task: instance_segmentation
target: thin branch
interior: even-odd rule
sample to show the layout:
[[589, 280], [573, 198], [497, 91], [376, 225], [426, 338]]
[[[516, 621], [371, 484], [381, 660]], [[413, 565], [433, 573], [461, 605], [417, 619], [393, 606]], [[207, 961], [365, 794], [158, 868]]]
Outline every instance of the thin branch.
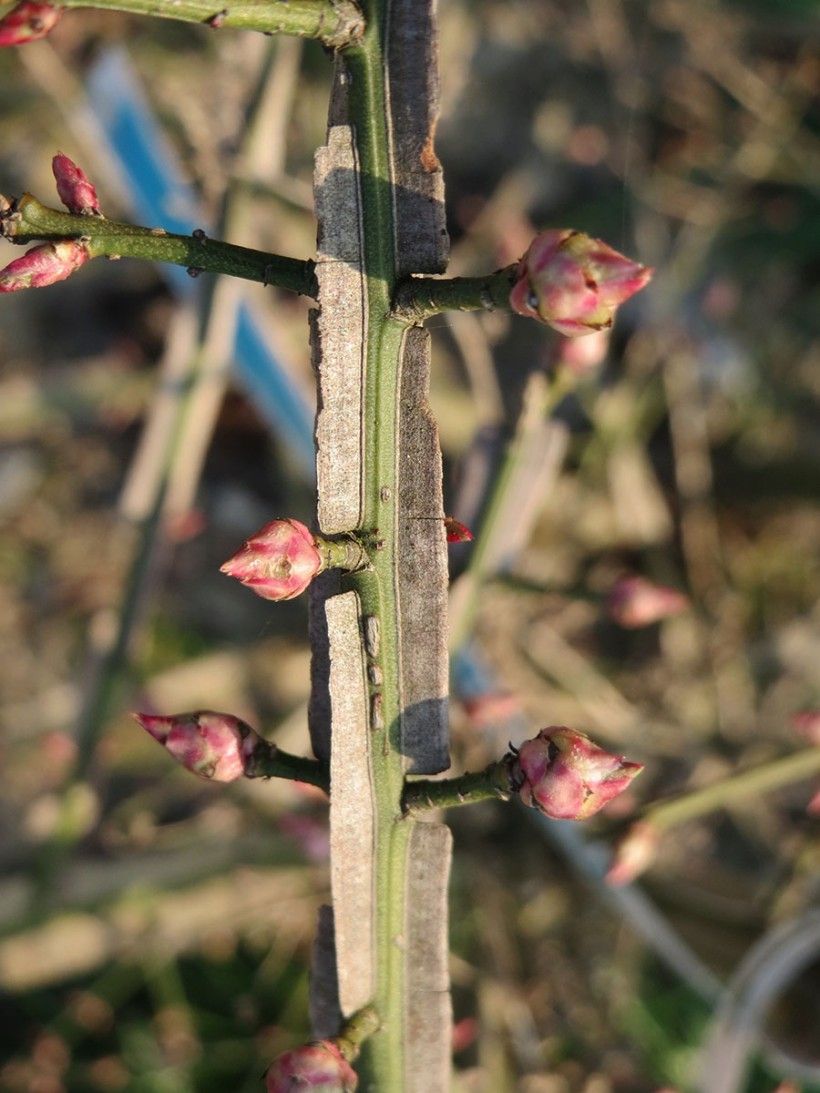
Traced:
[[329, 793], [329, 777], [326, 765], [318, 760], [297, 756], [282, 750], [269, 741], [264, 748], [260, 747], [256, 748], [245, 771], [246, 777], [282, 778], [301, 782], [316, 786]]
[[412, 277], [401, 282], [396, 291], [393, 307], [394, 316], [417, 324], [431, 316], [447, 310], [471, 311], [490, 310], [509, 307], [509, 295], [515, 279], [517, 262], [507, 267], [482, 277], [437, 278], [433, 277]]
[[363, 16], [357, 5], [350, 0], [232, 0], [229, 6], [220, 6], [218, 0], [93, 0], [60, 0], [60, 7], [105, 9], [208, 25], [216, 29], [231, 28], [254, 30], [269, 34], [282, 34], [318, 39], [331, 49], [340, 49], [359, 39], [365, 30]]
[[505, 758], [492, 763], [481, 772], [467, 773], [453, 779], [417, 779], [406, 783], [402, 801], [404, 813], [423, 812], [431, 809], [457, 807], [490, 799], [508, 800], [511, 792], [509, 759]]
[[194, 277], [201, 272], [221, 273], [275, 286], [307, 296], [315, 296], [314, 263], [243, 247], [212, 239], [198, 231], [189, 236], [171, 234], [160, 228], [147, 228], [108, 220], [102, 217], [73, 215], [43, 205], [30, 194], [25, 194], [2, 215], [2, 234], [12, 242], [24, 244], [63, 239], [83, 239], [92, 257], [130, 257], [183, 265]]

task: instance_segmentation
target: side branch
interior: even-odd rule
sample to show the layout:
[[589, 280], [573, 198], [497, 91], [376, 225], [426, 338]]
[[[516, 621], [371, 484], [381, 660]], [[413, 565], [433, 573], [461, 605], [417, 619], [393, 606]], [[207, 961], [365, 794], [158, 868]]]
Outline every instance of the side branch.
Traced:
[[506, 756], [500, 760], [492, 763], [481, 772], [467, 773], [455, 778], [438, 780], [420, 779], [406, 782], [402, 802], [404, 813], [424, 812], [431, 809], [456, 807], [490, 799], [508, 800], [513, 790], [511, 783], [511, 756]]
[[282, 778], [307, 783], [329, 792], [329, 777], [326, 765], [318, 760], [294, 755], [279, 748], [271, 742], [265, 742], [265, 747], [257, 746], [248, 761], [245, 770], [245, 777]]
[[205, 24], [217, 29], [224, 27], [254, 30], [269, 34], [282, 34], [318, 39], [331, 49], [340, 49], [359, 39], [364, 31], [364, 20], [361, 12], [353, 0], [239, 0], [221, 5], [218, 0], [92, 0], [60, 0], [60, 8], [97, 8]]
[[396, 317], [414, 323], [421, 323], [427, 318], [446, 310], [491, 310], [510, 307], [509, 297], [516, 277], [518, 262], [484, 277], [460, 278], [412, 277], [400, 283], [395, 294], [393, 312]]
[[193, 277], [202, 272], [220, 273], [275, 286], [311, 297], [317, 294], [313, 263], [209, 239], [202, 231], [189, 236], [171, 234], [160, 228], [146, 228], [108, 220], [102, 217], [74, 215], [44, 206], [30, 194], [25, 194], [2, 214], [1, 231], [12, 242], [24, 244], [37, 241], [82, 240], [90, 257], [131, 257], [183, 265]]

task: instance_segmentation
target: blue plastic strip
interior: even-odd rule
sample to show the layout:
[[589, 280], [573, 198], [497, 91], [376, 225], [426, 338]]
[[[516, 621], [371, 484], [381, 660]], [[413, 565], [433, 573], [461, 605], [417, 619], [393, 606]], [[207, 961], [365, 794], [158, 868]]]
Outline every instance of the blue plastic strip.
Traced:
[[[86, 83], [89, 99], [116, 158], [129, 194], [135, 219], [150, 226], [161, 226], [177, 234], [188, 234], [203, 224], [198, 212], [198, 199], [192, 186], [184, 180], [175, 155], [156, 120], [126, 51], [116, 47], [106, 50], [89, 70]], [[312, 413], [302, 394], [272, 350], [247, 305], [242, 303], [239, 310], [233, 351], [240, 376], [260, 413], [288, 448], [309, 481], [315, 477]], [[175, 293], [189, 297], [196, 287], [183, 268], [163, 263], [161, 270]]]

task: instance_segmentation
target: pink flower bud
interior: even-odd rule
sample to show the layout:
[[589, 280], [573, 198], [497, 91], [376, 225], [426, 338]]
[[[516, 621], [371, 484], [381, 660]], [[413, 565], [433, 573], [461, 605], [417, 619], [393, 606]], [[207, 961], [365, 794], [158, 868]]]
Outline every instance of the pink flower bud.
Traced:
[[331, 1040], [323, 1040], [301, 1046], [282, 1055], [270, 1066], [265, 1076], [267, 1093], [292, 1093], [296, 1090], [323, 1090], [327, 1093], [354, 1093], [358, 1082], [356, 1073], [342, 1055], [337, 1045]]
[[610, 334], [609, 329], [597, 330], [582, 338], [560, 338], [553, 351], [552, 358], [556, 367], [565, 367], [578, 377], [583, 377], [592, 373], [602, 365], [608, 353]]
[[544, 231], [536, 237], [519, 263], [516, 281], [510, 295], [510, 305], [517, 313], [545, 322], [567, 337], [575, 337], [610, 327], [617, 307], [646, 285], [652, 276], [652, 270], [623, 256], [603, 242], [580, 232], [566, 229]]
[[210, 711], [200, 711], [169, 716], [135, 713], [134, 717], [176, 760], [189, 770], [207, 779], [224, 782], [234, 781], [244, 775], [256, 748], [264, 742], [252, 728], [233, 715]]
[[638, 821], [632, 825], [621, 840], [617, 843], [612, 861], [605, 877], [607, 883], [613, 886], [621, 886], [629, 883], [646, 870], [654, 861], [660, 840], [660, 833], [650, 822]]
[[0, 273], [0, 293], [9, 293], [28, 288], [44, 287], [65, 279], [89, 260], [90, 256], [85, 245], [77, 241], [70, 240], [53, 243], [45, 243], [30, 249], [21, 257], [12, 261]]
[[543, 729], [535, 738], [524, 743], [514, 756], [511, 765], [511, 783], [524, 804], [536, 808], [553, 819], [586, 819], [627, 788], [633, 778], [643, 770], [643, 764], [628, 761], [622, 756], [612, 755], [595, 745], [585, 734], [566, 727], [553, 726]]
[[606, 609], [610, 618], [625, 629], [637, 629], [678, 614], [686, 610], [689, 605], [688, 598], [682, 593], [670, 587], [656, 584], [640, 576], [629, 576], [618, 579], [611, 589], [606, 599]]
[[235, 578], [263, 598], [276, 601], [294, 598], [307, 588], [314, 576], [324, 568], [323, 560], [314, 537], [305, 525], [295, 519], [281, 519], [267, 524], [248, 540], [243, 547], [220, 567], [221, 572]]
[[85, 215], [102, 216], [95, 188], [82, 169], [63, 153], [58, 153], [52, 159], [52, 168], [59, 198], [69, 211], [76, 215]]
[[447, 542], [452, 543], [473, 541], [474, 537], [473, 533], [467, 526], [450, 516], [445, 516], [444, 521]]
[[63, 9], [46, 3], [31, 2], [31, 0], [24, 0], [0, 18], [0, 46], [15, 46], [39, 39], [48, 34], [61, 17]]
[[820, 709], [805, 709], [791, 714], [791, 724], [795, 731], [809, 743], [820, 746]]

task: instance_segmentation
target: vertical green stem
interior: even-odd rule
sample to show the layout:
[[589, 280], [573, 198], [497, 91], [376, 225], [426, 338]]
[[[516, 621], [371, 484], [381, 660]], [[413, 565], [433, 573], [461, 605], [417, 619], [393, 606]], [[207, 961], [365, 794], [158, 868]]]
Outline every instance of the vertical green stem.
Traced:
[[391, 183], [384, 59], [390, 0], [369, 0], [365, 7], [366, 30], [363, 40], [345, 51], [350, 81], [349, 103], [359, 162], [363, 209], [367, 323], [364, 414], [364, 530], [378, 529], [379, 548], [371, 550], [372, 571], [353, 575], [350, 580], [362, 600], [363, 613], [377, 617], [380, 623], [383, 681], [383, 727], [372, 733], [372, 765], [376, 805], [375, 828], [377, 988], [375, 1002], [382, 1026], [364, 1045], [361, 1062], [367, 1088], [399, 1091], [403, 1085], [404, 955], [400, 941], [403, 930], [409, 826], [402, 818], [403, 761], [398, 746], [401, 693], [396, 574], [397, 427], [400, 359], [406, 324], [391, 317], [391, 303], [396, 281], [395, 236]]

